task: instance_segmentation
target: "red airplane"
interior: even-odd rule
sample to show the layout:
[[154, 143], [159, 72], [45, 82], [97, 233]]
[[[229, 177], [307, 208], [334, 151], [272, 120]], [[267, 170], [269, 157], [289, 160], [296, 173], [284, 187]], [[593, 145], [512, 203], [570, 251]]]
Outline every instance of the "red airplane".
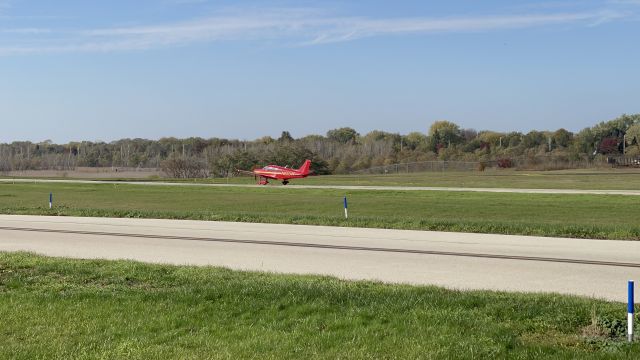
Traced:
[[257, 178], [259, 177], [258, 185], [267, 185], [269, 179], [277, 180], [281, 180], [283, 185], [287, 185], [290, 179], [305, 178], [311, 174], [310, 168], [311, 162], [310, 160], [306, 160], [302, 166], [298, 169], [294, 169], [286, 167], [282, 167], [277, 165], [268, 165], [262, 168], [251, 171], [238, 170], [238, 172], [252, 174]]

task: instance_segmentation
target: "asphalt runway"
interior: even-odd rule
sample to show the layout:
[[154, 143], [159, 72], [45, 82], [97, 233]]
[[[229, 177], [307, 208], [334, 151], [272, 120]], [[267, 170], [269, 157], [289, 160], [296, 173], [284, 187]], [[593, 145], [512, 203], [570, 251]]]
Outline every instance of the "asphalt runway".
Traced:
[[319, 274], [354, 280], [373, 280], [394, 283], [429, 284], [456, 289], [481, 289], [572, 294], [619, 301], [626, 300], [626, 280], [632, 279], [640, 280], [640, 242], [628, 241], [594, 240], [435, 232], [292, 225], [140, 219], [84, 218], [0, 215], [0, 251], [28, 251], [50, 256], [77, 258], [126, 259], [157, 263], [224, 266], [231, 269], [303, 274]]
[[0, 179], [0, 183], [54, 183], [87, 184], [120, 184], [148, 186], [221, 187], [260, 188], [291, 189], [325, 189], [348, 190], [406, 191], [443, 191], [466, 192], [512, 193], [535, 194], [574, 194], [597, 195], [613, 195], [640, 196], [640, 190], [591, 190], [569, 189], [531, 189], [509, 188], [484, 188], [462, 187], [419, 187], [397, 186], [356, 186], [328, 185], [300, 185], [292, 184], [285, 186], [276, 185], [277, 182], [269, 186], [245, 184], [210, 184], [178, 182], [133, 181], [86, 180], [46, 179], [13, 179], [6, 178]]

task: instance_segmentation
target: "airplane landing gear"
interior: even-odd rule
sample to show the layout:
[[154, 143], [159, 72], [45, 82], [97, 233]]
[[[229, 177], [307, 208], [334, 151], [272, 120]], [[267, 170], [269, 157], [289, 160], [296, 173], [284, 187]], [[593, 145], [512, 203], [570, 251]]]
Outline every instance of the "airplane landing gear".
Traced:
[[260, 181], [259, 179], [258, 185], [268, 185], [269, 183], [267, 179], [260, 178]]
[[286, 185], [290, 182], [286, 180], [282, 181], [283, 186], [284, 185]]

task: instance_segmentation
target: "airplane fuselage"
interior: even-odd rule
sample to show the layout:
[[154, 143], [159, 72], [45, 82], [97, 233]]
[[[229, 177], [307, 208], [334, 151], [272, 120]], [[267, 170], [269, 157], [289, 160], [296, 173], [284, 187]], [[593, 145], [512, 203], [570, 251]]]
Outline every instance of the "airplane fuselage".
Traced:
[[308, 176], [308, 174], [304, 174], [291, 168], [287, 168], [273, 165], [270, 165], [263, 168], [253, 170], [253, 173], [258, 176], [270, 179], [279, 180], [286, 180], [300, 178], [304, 178]]
[[288, 167], [284, 167], [276, 165], [268, 165], [259, 169], [255, 169], [252, 171], [255, 176], [260, 178], [259, 184], [265, 185], [268, 184], [268, 179], [279, 180], [285, 185], [289, 182], [290, 179], [306, 178], [310, 173], [311, 160], [306, 160], [304, 164], [298, 169], [293, 169]]

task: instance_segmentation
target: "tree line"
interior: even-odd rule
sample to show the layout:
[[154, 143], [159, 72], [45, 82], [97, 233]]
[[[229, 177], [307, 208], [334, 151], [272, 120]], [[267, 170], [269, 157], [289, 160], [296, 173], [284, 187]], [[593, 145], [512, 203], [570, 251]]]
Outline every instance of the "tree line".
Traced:
[[465, 129], [450, 121], [435, 121], [426, 132], [412, 132], [405, 135], [376, 130], [363, 135], [348, 127], [330, 130], [324, 135], [310, 135], [295, 139], [285, 130], [278, 139], [267, 136], [251, 141], [215, 138], [207, 139], [199, 138], [123, 139], [111, 142], [71, 142], [67, 144], [56, 144], [50, 141], [35, 143], [24, 141], [0, 144], [0, 173], [15, 170], [71, 170], [77, 167], [116, 167], [163, 168], [171, 177], [226, 177], [236, 169], [251, 169], [257, 166], [273, 163], [298, 167], [305, 159], [313, 160], [312, 170], [319, 174], [343, 173], [397, 163], [442, 160], [477, 161], [498, 161], [502, 164], [510, 164], [510, 159], [542, 156], [557, 160], [592, 160], [597, 157], [621, 155], [640, 156], [640, 114], [626, 115], [588, 127], [575, 134], [562, 128], [555, 131], [505, 132]]

